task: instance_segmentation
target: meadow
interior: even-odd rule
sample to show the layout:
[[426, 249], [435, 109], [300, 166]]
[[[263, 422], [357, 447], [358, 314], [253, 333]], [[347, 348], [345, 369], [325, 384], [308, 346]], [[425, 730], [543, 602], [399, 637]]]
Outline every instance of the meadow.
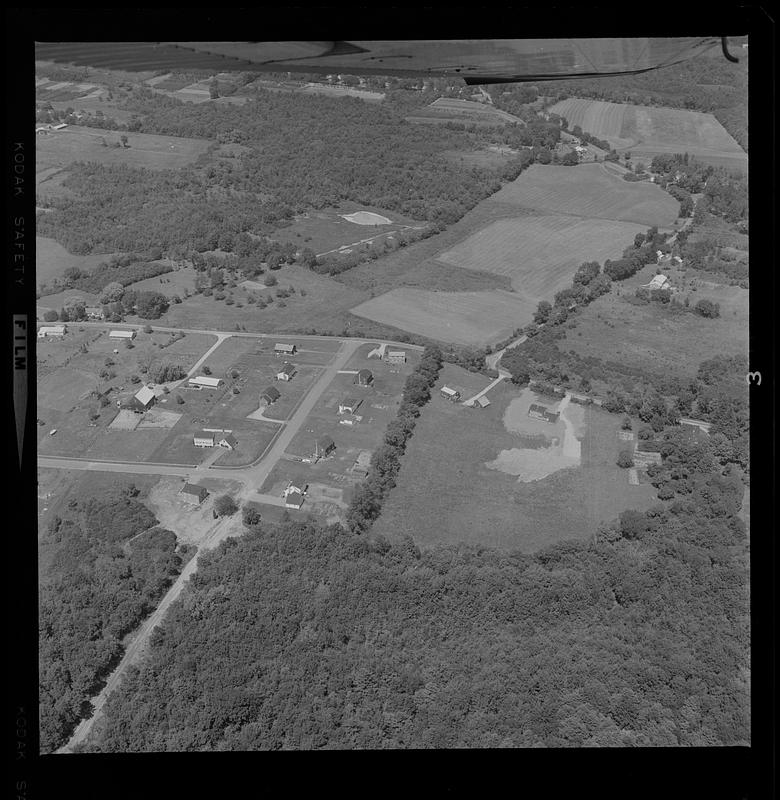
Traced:
[[646, 182], [626, 182], [605, 168], [604, 164], [589, 163], [576, 166], [532, 165], [515, 180], [505, 186], [491, 198], [492, 202], [505, 203], [549, 213], [564, 214], [587, 218], [597, 218], [636, 223], [648, 227], [670, 228], [679, 214], [679, 203], [661, 188]]
[[459, 267], [490, 272], [509, 277], [515, 290], [525, 299], [536, 301], [552, 298], [557, 291], [570, 285], [572, 277], [578, 266], [585, 261], [597, 261], [601, 263], [608, 258], [618, 258], [637, 233], [644, 232], [645, 228], [637, 223], [561, 215], [548, 215], [499, 220], [482, 229], [437, 257], [439, 261]]
[[392, 290], [352, 308], [354, 314], [443, 342], [471, 345], [483, 345], [505, 338], [516, 328], [528, 324], [537, 305], [534, 300], [520, 294], [499, 290], [480, 292], [453, 292], [431, 291], [404, 287]]
[[409, 442], [398, 479], [373, 530], [393, 540], [409, 533], [420, 547], [463, 542], [474, 545], [529, 552], [569, 539], [590, 540], [602, 521], [609, 520], [627, 508], [647, 508], [655, 503], [655, 490], [648, 486], [628, 486], [626, 473], [614, 464], [620, 445], [616, 435], [621, 419], [593, 407], [586, 407], [581, 466], [558, 471], [538, 481], [520, 482], [513, 476], [487, 467], [502, 449], [518, 447], [518, 436], [506, 430], [502, 417], [508, 405], [521, 391], [504, 381], [488, 393], [492, 404], [486, 409], [467, 408], [438, 397], [440, 384], [457, 384], [464, 370], [446, 363], [430, 403], [426, 406]]
[[694, 280], [695, 292], [691, 289], [689, 280], [672, 273], [672, 282], [683, 287], [679, 297], [688, 296], [691, 306], [704, 297], [720, 304], [720, 318], [706, 319], [692, 313], [673, 314], [668, 307], [656, 303], [640, 306], [628, 304], [625, 294], [633, 295], [635, 288], [651, 279], [656, 270], [652, 264], [630, 279], [578, 312], [575, 327], [566, 330], [566, 339], [560, 344], [561, 350], [573, 350], [578, 354], [626, 364], [658, 374], [692, 377], [701, 362], [718, 354], [729, 355], [746, 354], [748, 349], [749, 317], [749, 290]]
[[[112, 147], [111, 143], [120, 143], [121, 131], [109, 131], [81, 126], [70, 126], [62, 130], [54, 132], [49, 135], [36, 137], [36, 173], [49, 168], [64, 168], [76, 161], [94, 162], [104, 164], [124, 164], [152, 169], [174, 169], [193, 162], [213, 144], [209, 140], [148, 134], [132, 133], [127, 134], [129, 147]], [[103, 139], [108, 143], [107, 147], [102, 146]]]
[[565, 117], [571, 127], [578, 125], [585, 131], [608, 141], [619, 151], [630, 150], [633, 156], [651, 158], [656, 154], [686, 152], [715, 165], [747, 171], [747, 156], [736, 141], [712, 114], [674, 108], [632, 105], [578, 98], [568, 98], [552, 106], [549, 110]]
[[56, 241], [47, 237], [36, 236], [35, 244], [36, 250], [35, 275], [38, 284], [46, 283], [55, 278], [61, 278], [69, 268], [76, 267], [84, 271], [90, 271], [99, 264], [107, 260], [112, 254], [100, 254], [81, 256], [72, 254]]
[[503, 124], [515, 124], [526, 125], [523, 121], [511, 114], [496, 108], [490, 104], [459, 99], [441, 97], [429, 105], [417, 110], [405, 117], [406, 121], [414, 123], [437, 123], [456, 121], [485, 126], [493, 126]]

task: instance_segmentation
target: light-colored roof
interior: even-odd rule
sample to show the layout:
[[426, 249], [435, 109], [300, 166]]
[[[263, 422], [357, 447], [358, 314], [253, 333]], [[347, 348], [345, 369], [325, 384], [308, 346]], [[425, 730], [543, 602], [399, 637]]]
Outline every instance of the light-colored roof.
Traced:
[[57, 334], [63, 334], [65, 331], [65, 325], [60, 325], [58, 326], [43, 326], [39, 329], [39, 333], [43, 333], [46, 334], [50, 333]]
[[459, 393], [455, 390], [447, 386], [443, 386], [441, 390], [441, 392], [449, 395], [454, 395]]
[[221, 381], [221, 379], [217, 377], [197, 376], [198, 377], [190, 378], [190, 382], [199, 385], [211, 387], [218, 387]]
[[405, 356], [405, 351], [401, 350], [392, 350], [388, 351], [388, 356]]
[[275, 346], [275, 350], [287, 351], [291, 351], [296, 348], [295, 344], [277, 343]]
[[134, 331], [130, 330], [112, 330], [109, 334], [109, 338], [132, 338]]
[[155, 398], [154, 390], [144, 385], [134, 396], [136, 400], [145, 405], [151, 400]]
[[490, 401], [484, 396], [482, 396], [477, 398], [476, 402], [482, 407], [486, 407], [490, 405]]

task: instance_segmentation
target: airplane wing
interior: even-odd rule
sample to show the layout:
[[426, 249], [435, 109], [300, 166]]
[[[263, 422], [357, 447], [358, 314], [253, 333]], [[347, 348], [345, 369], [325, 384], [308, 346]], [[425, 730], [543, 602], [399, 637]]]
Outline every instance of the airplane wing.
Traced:
[[133, 71], [185, 71], [192, 70], [330, 73], [393, 75], [399, 76], [460, 77], [468, 84], [482, 84], [605, 76], [644, 72], [684, 61], [721, 44], [721, 37], [635, 37], [631, 38], [604, 38], [461, 40], [223, 42], [36, 42], [36, 59], [58, 63]]

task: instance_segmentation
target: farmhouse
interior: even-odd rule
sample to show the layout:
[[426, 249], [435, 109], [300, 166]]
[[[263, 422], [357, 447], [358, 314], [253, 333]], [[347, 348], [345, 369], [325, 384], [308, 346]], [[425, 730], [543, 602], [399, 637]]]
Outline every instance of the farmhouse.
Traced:
[[360, 386], [369, 386], [373, 381], [373, 375], [371, 371], [367, 369], [360, 369], [357, 374], [354, 382]]
[[199, 376], [189, 379], [189, 386], [197, 386], [203, 388], [208, 388], [215, 389], [220, 387], [224, 383], [222, 379], [214, 377], [202, 376]]
[[284, 362], [282, 368], [277, 372], [276, 376], [276, 380], [290, 381], [296, 373], [296, 369], [294, 365], [288, 362]]
[[131, 339], [135, 338], [136, 334], [136, 330], [112, 330], [109, 334], [109, 338], [115, 340], [123, 340]]
[[313, 455], [315, 459], [319, 458], [323, 458], [327, 456], [336, 449], [335, 441], [329, 436], [326, 435], [315, 441], [315, 447]]
[[285, 494], [285, 507], [299, 509], [302, 507], [304, 500], [304, 496], [298, 492], [294, 491]]
[[260, 407], [266, 407], [271, 405], [281, 397], [281, 393], [273, 386], [270, 386], [260, 394]]
[[154, 404], [156, 397], [153, 389], [149, 387], [145, 386], [135, 394], [134, 399], [143, 410], [147, 410]]
[[406, 351], [394, 350], [396, 351], [388, 351], [386, 359], [388, 363], [395, 364], [401, 364], [406, 362]]
[[219, 446], [231, 451], [237, 447], [238, 442], [236, 438], [231, 434], [227, 434], [218, 441]]
[[546, 407], [539, 404], [531, 404], [528, 411], [528, 415], [534, 418], [540, 419], [552, 423], [558, 422], [559, 414], [554, 412], [549, 411]]
[[197, 447], [206, 447], [210, 448], [214, 446], [215, 441], [213, 433], [204, 432], [199, 434], [195, 434], [193, 438], [193, 444]]
[[88, 320], [103, 320], [105, 316], [101, 307], [85, 307], [85, 313]]
[[459, 400], [461, 395], [458, 391], [446, 386], [443, 386], [440, 391], [440, 395], [445, 399], [455, 402]]
[[277, 343], [274, 348], [274, 352], [276, 356], [285, 355], [293, 355], [297, 352], [297, 348], [295, 344]]
[[680, 418], [679, 423], [682, 426], [696, 429], [708, 435], [711, 428], [711, 423], [705, 422], [705, 421], [688, 418]]
[[39, 329], [37, 334], [38, 338], [42, 338], [60, 336], [64, 336], [67, 329], [65, 325], [60, 325], [56, 326], [43, 326]]
[[352, 397], [348, 397], [339, 402], [339, 414], [349, 413], [350, 414], [355, 414], [357, 410], [362, 403], [362, 399], [358, 399]]
[[189, 483], [185, 483], [180, 492], [184, 501], [194, 505], [200, 505], [208, 495], [208, 491], [204, 487]]
[[654, 276], [652, 280], [647, 284], [642, 287], [647, 288], [651, 290], [669, 288], [670, 284], [669, 278], [664, 275], [660, 274]]

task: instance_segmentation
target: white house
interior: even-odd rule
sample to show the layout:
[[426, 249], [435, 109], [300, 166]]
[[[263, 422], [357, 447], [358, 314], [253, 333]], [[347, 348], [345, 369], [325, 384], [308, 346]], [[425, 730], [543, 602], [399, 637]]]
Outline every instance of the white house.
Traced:
[[362, 403], [362, 399], [352, 397], [348, 397], [339, 402], [339, 414], [349, 413], [354, 415]]
[[110, 339], [119, 340], [123, 340], [131, 339], [135, 338], [136, 334], [136, 330], [112, 330], [109, 334]]
[[294, 365], [288, 362], [284, 362], [280, 370], [277, 372], [276, 377], [277, 380], [288, 381], [292, 380], [292, 379], [296, 373], [296, 369]]
[[66, 332], [66, 325], [59, 325], [57, 326], [43, 326], [39, 329], [37, 334], [38, 338], [42, 338], [60, 336], [64, 336]]
[[203, 432], [199, 434], [195, 434], [193, 438], [193, 444], [197, 447], [207, 447], [209, 448], [214, 447], [215, 441], [214, 434], [212, 433]]
[[145, 411], [154, 404], [156, 398], [154, 390], [148, 386], [144, 386], [135, 394], [134, 398]]
[[660, 274], [654, 276], [650, 282], [641, 288], [647, 288], [651, 290], [670, 288], [670, 283], [669, 278], [664, 275]]
[[225, 382], [221, 379], [216, 377], [200, 376], [189, 378], [188, 384], [191, 386], [197, 386], [203, 388], [208, 388], [215, 389], [220, 387]]
[[275, 346], [274, 351], [275, 355], [279, 356], [282, 355], [293, 355], [297, 352], [297, 348], [295, 344], [277, 343]]

